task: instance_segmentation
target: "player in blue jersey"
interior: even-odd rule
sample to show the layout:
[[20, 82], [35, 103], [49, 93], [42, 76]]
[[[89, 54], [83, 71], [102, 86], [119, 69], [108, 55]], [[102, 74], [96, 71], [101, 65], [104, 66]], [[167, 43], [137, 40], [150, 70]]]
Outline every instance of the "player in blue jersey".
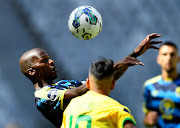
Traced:
[[144, 124], [147, 126], [155, 126], [158, 128], [180, 128], [180, 76], [178, 73], [177, 69], [177, 65], [180, 59], [178, 55], [178, 49], [176, 45], [172, 42], [171, 41], [167, 41], [160, 46], [159, 51], [157, 58], [157, 62], [161, 67], [162, 74], [148, 80], [144, 83], [144, 102], [143, 106], [145, 114], [144, 120]]
[[[19, 62], [21, 71], [25, 76], [31, 80], [34, 86], [35, 90], [35, 101], [37, 109], [50, 121], [57, 127], [60, 127], [62, 120], [62, 118], [63, 112], [66, 107], [72, 98], [83, 94], [88, 90], [83, 82], [71, 80], [72, 81], [66, 80], [62, 80], [56, 83], [54, 83], [54, 81], [57, 77], [57, 73], [55, 65], [53, 60], [49, 58], [49, 57], [45, 50], [44, 50], [40, 48], [36, 48], [28, 51], [24, 53], [21, 57]], [[150, 41], [153, 39], [157, 38], [161, 36], [155, 33], [148, 35], [139, 45], [129, 56], [115, 63], [114, 68], [114, 76], [115, 80], [118, 80], [128, 68], [129, 66], [138, 65], [143, 65], [143, 63], [139, 61], [139, 60], [134, 57], [136, 57], [141, 55], [149, 49], [149, 48], [158, 49], [157, 47], [153, 46], [154, 44], [161, 43], [161, 41]]]

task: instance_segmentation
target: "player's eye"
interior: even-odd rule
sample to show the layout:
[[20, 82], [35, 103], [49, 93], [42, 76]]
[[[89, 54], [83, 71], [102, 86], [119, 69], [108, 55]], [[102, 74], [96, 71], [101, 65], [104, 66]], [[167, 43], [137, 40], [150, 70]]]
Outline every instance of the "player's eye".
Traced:
[[43, 59], [42, 62], [44, 63], [46, 63], [50, 60], [48, 59]]
[[175, 55], [175, 53], [172, 53], [171, 56], [174, 57]]
[[163, 52], [163, 56], [166, 56], [168, 54], [164, 53]]

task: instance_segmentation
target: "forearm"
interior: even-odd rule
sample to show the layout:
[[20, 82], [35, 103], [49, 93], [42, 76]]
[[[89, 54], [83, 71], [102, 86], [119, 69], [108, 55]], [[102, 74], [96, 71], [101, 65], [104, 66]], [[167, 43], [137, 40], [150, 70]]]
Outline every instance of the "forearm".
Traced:
[[114, 80], [118, 81], [117, 80], [126, 72], [126, 70], [130, 67], [126, 65], [122, 65], [119, 69], [115, 69], [114, 72]]
[[138, 56], [136, 54], [133, 50], [133, 52], [128, 55], [130, 56], [123, 58], [125, 59], [119, 60], [119, 61], [115, 63], [113, 69], [114, 67], [114, 79], [117, 80], [124, 74], [129, 67], [129, 66], [133, 66], [139, 64], [140, 64], [138, 59], [134, 58]]

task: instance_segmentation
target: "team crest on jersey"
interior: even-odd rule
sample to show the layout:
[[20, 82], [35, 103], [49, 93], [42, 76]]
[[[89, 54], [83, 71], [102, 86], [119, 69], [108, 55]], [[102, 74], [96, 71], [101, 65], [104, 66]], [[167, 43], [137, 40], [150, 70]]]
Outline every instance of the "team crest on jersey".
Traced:
[[47, 97], [51, 100], [55, 100], [55, 99], [58, 94], [58, 90], [56, 89], [52, 89], [50, 90], [49, 91]]
[[175, 108], [175, 103], [170, 99], [164, 99], [162, 100], [161, 101], [159, 107], [160, 110], [162, 114], [162, 118], [167, 120], [171, 120], [173, 118], [172, 114]]

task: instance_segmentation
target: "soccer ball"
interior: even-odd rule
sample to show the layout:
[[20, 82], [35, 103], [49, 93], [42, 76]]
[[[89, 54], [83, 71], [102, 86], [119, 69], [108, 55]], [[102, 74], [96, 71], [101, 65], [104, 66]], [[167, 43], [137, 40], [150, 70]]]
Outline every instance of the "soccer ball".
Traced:
[[101, 32], [102, 26], [102, 18], [100, 14], [94, 7], [88, 6], [80, 6], [73, 10], [69, 17], [68, 24], [69, 29], [72, 34], [79, 39], [83, 40], [87, 40], [91, 39], [95, 37]]

